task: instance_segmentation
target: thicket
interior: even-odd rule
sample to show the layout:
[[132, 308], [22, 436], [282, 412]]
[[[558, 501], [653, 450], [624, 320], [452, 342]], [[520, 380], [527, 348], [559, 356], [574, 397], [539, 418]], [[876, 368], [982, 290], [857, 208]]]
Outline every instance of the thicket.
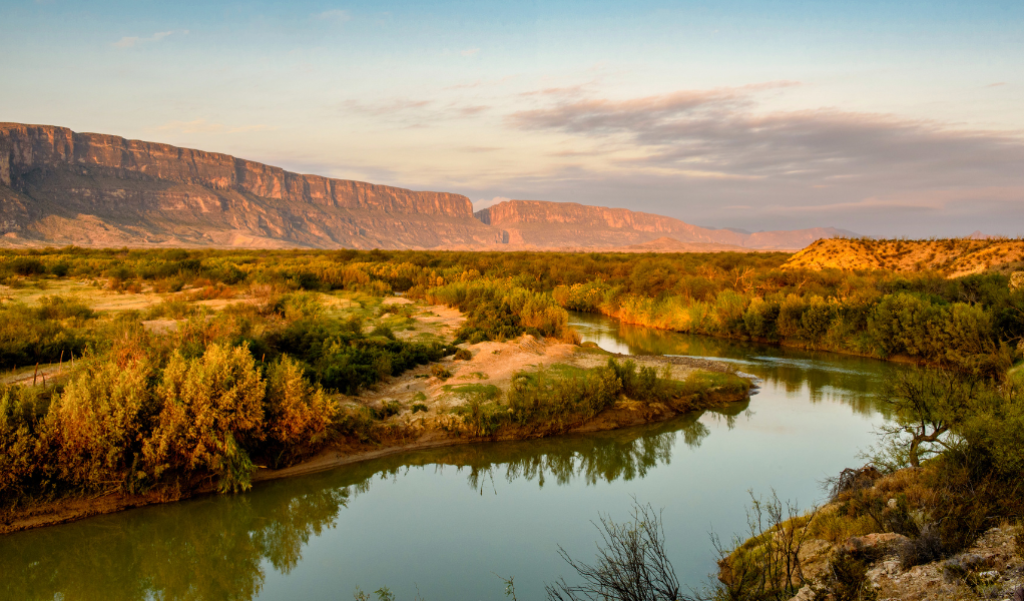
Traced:
[[693, 410], [702, 408], [703, 394], [711, 390], [726, 392], [745, 392], [749, 386], [747, 381], [731, 374], [696, 374], [683, 381], [673, 380], [668, 373], [659, 376], [652, 367], [639, 367], [631, 360], [620, 363], [611, 357], [606, 365], [592, 368], [583, 368], [561, 365], [535, 371], [515, 373], [504, 396], [496, 387], [483, 385], [466, 385], [452, 389], [452, 393], [465, 397], [467, 402], [451, 410], [476, 435], [487, 436], [496, 434], [505, 428], [543, 428], [557, 431], [592, 418], [622, 397], [645, 403], [665, 402], [685, 397], [692, 397]]
[[[573, 340], [564, 309], [605, 313], [630, 323], [680, 331], [803, 346], [887, 358], [898, 354], [963, 371], [994, 375], [1004, 374], [1024, 336], [1024, 288], [1012, 289], [1007, 275], [992, 273], [949, 279], [936, 272], [895, 273], [887, 271], [851, 272], [782, 268], [789, 255], [782, 253], [641, 254], [489, 253], [426, 251], [284, 251], [88, 250], [73, 248], [0, 252], [0, 282], [16, 284], [26, 279], [69, 278], [97, 280], [114, 289], [172, 291], [198, 287], [208, 299], [232, 288], [271, 285], [290, 290], [354, 290], [374, 294], [401, 293], [458, 307], [469, 317], [459, 336], [466, 340], [503, 339], [527, 333]], [[49, 349], [18, 351], [20, 357], [48, 356]]]
[[7, 507], [70, 495], [154, 491], [172, 496], [211, 486], [226, 492], [248, 488], [255, 466], [280, 467], [319, 450], [334, 435], [350, 435], [365, 440], [373, 436], [376, 417], [368, 411], [339, 407], [332, 392], [354, 393], [385, 378], [455, 353], [455, 346], [437, 343], [400, 341], [385, 326], [366, 333], [359, 317], [341, 318], [329, 315], [314, 295], [301, 292], [270, 294], [208, 314], [190, 314], [159, 335], [143, 329], [139, 311], [100, 317], [78, 303], [59, 298], [44, 298], [37, 309], [18, 305], [3, 308], [21, 317], [18, 327], [53, 327], [66, 334], [46, 340], [32, 339], [58, 360], [62, 351], [67, 372], [71, 350], [78, 359], [69, 381], [42, 387], [0, 386], [0, 506]]

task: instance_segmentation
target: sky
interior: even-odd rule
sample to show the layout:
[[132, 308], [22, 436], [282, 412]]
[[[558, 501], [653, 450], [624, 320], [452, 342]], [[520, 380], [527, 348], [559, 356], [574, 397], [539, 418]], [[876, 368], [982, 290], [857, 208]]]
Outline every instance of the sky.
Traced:
[[467, 195], [478, 208], [503, 199], [536, 199], [626, 208], [672, 216], [697, 225], [762, 230], [833, 226], [872, 236], [1024, 235], [1024, 1], [722, 0], [703, 2], [373, 1], [207, 2], [0, 0], [0, 121], [47, 124], [221, 152], [306, 173]]

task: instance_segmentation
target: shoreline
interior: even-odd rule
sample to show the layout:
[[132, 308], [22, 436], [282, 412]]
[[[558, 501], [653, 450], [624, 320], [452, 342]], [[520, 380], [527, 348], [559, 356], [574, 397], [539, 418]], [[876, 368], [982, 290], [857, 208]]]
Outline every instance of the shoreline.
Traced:
[[[624, 398], [590, 419], [569, 425], [541, 424], [531, 428], [521, 428], [489, 436], [471, 436], [455, 435], [436, 429], [428, 429], [411, 442], [400, 436], [374, 444], [347, 444], [343, 439], [300, 463], [281, 469], [261, 469], [253, 474], [252, 483], [256, 484], [317, 473], [345, 466], [399, 454], [446, 447], [495, 442], [524, 441], [568, 435], [586, 434], [666, 421], [686, 413], [720, 407], [747, 400], [758, 387], [748, 379], [750, 386], [743, 392], [723, 392], [718, 389], [708, 389], [690, 397], [682, 397], [665, 404], [656, 403], [644, 404]], [[171, 503], [216, 493], [216, 486], [208, 484], [186, 494], [171, 490], [156, 491], [140, 495], [126, 495], [118, 493], [103, 493], [87, 498], [64, 499], [31, 507], [4, 518], [0, 525], [0, 536], [17, 532], [59, 525], [94, 517], [152, 505]], [[733, 373], [728, 365], [703, 358], [644, 356], [645, 360], [714, 372]], [[608, 353], [606, 357], [620, 359], [638, 359], [634, 356]]]
[[938, 364], [906, 355], [893, 355], [885, 357], [850, 350], [819, 347], [809, 343], [785, 341], [772, 341], [767, 339], [753, 338], [745, 338], [734, 336], [690, 332], [649, 324], [630, 321], [619, 316], [602, 312], [575, 311], [573, 312], [588, 315], [598, 315], [630, 326], [648, 328], [654, 330], [684, 335], [704, 337], [720, 340], [727, 340], [750, 344], [759, 344], [779, 348], [786, 348], [805, 351], [830, 353], [840, 355], [876, 360], [881, 362], [908, 365], [935, 367], [940, 367]]

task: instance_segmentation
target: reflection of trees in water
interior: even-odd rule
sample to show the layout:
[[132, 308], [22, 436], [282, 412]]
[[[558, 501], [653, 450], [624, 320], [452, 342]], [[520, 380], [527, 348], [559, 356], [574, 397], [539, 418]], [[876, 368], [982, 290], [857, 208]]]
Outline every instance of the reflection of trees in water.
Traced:
[[[640, 479], [656, 466], [668, 463], [679, 435], [686, 445], [698, 446], [711, 431], [698, 420], [701, 414], [690, 414], [668, 422], [579, 436], [444, 448], [384, 458], [310, 476], [261, 484], [251, 493], [234, 496], [213, 496], [101, 517], [53, 528], [18, 533], [0, 538], [0, 599], [132, 600], [149, 598], [171, 601], [252, 600], [264, 585], [266, 564], [287, 575], [301, 561], [303, 549], [313, 537], [334, 526], [337, 515], [353, 497], [368, 490], [374, 478], [397, 478], [416, 466], [450, 466], [469, 470], [469, 484], [478, 489], [498, 473], [509, 481], [522, 478], [544, 484], [552, 479], [559, 484]], [[747, 406], [743, 402], [715, 411], [727, 419]]]
[[810, 401], [817, 403], [824, 400], [840, 402], [849, 406], [858, 414], [869, 415], [886, 411], [877, 401], [875, 394], [886, 374], [902, 367], [880, 361], [820, 352], [808, 352], [692, 335], [623, 324], [617, 324], [617, 338], [628, 345], [632, 352], [639, 354], [667, 354], [715, 357], [745, 361], [739, 370], [749, 372], [767, 382], [780, 387], [790, 394], [798, 394], [806, 387]]
[[542, 487], [553, 479], [556, 484], [565, 485], [575, 481], [590, 485], [600, 482], [625, 481], [646, 477], [651, 469], [670, 462], [674, 445], [680, 436], [687, 446], [696, 447], [710, 434], [710, 430], [700, 420], [703, 411], [686, 415], [668, 422], [578, 436], [539, 440], [528, 443], [501, 443], [480, 448], [453, 448], [448, 456], [436, 459], [438, 463], [453, 465], [460, 469], [469, 469], [468, 482], [473, 488], [482, 489], [488, 480], [498, 477], [510, 482], [520, 478], [536, 482]]
[[286, 574], [298, 564], [304, 544], [330, 526], [350, 495], [348, 488], [297, 489], [293, 486], [263, 491], [259, 494], [209, 498], [97, 518], [60, 527], [25, 532], [3, 537], [0, 547], [0, 574], [4, 575], [0, 596], [6, 599], [135, 600], [148, 598], [172, 600], [252, 599], [262, 587], [265, 576], [261, 563], [266, 560], [277, 570]]

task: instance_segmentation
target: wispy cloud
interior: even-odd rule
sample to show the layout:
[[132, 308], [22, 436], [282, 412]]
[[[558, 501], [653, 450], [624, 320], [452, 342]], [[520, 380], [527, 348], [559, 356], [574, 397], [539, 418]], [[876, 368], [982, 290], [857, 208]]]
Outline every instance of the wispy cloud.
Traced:
[[158, 32], [149, 37], [143, 37], [129, 36], [123, 37], [118, 41], [111, 44], [116, 48], [123, 49], [135, 47], [142, 44], [158, 42], [174, 34], [184, 35], [188, 34], [189, 30], [172, 30], [170, 31]]
[[353, 100], [344, 101], [341, 105], [341, 109], [346, 112], [354, 112], [396, 123], [406, 127], [424, 127], [437, 122], [454, 119], [475, 117], [491, 109], [489, 105], [462, 104], [453, 102], [443, 103], [432, 100], [416, 100], [399, 99], [369, 103]]
[[[875, 113], [834, 110], [767, 111], [762, 95], [795, 84], [789, 83], [690, 91], [636, 98], [614, 99], [595, 96], [537, 95], [538, 107], [509, 114], [506, 124], [521, 131], [561, 135], [563, 152], [549, 153], [554, 159], [580, 159], [554, 168], [544, 176], [505, 184], [514, 194], [612, 204], [628, 198], [635, 208], [670, 214], [686, 220], [753, 228], [817, 226], [824, 215], [834, 217], [838, 226], [870, 232], [925, 233], [941, 224], [948, 229], [951, 215], [964, 216], [972, 229], [992, 229], [991, 222], [1004, 219], [1024, 224], [1024, 132], [968, 129], [948, 123]], [[741, 204], [757, 208], [732, 213], [723, 207]]]
[[481, 48], [473, 48], [469, 49], [461, 50], [460, 54], [465, 57], [471, 57], [476, 55], [480, 52]]
[[231, 134], [273, 130], [274, 128], [261, 124], [246, 125], [230, 127], [219, 123], [214, 123], [210, 122], [205, 119], [199, 119], [191, 121], [172, 121], [156, 127], [155, 130], [161, 132], [170, 132], [192, 134], [222, 133]]
[[347, 10], [333, 9], [312, 15], [315, 19], [325, 21], [331, 21], [340, 23], [349, 21], [353, 18]]
[[828, 185], [840, 185], [855, 180], [875, 180], [883, 176], [895, 178], [904, 184], [943, 181], [973, 182], [981, 179], [1020, 180], [1019, 165], [1024, 163], [1024, 138], [1003, 132], [957, 130], [936, 122], [910, 120], [888, 115], [828, 110], [761, 113], [758, 109], [757, 94], [771, 86], [692, 91], [627, 100], [589, 99], [557, 102], [545, 108], [513, 113], [509, 123], [520, 129], [558, 131], [577, 137], [618, 141], [607, 146], [608, 152], [630, 150], [635, 158], [629, 160], [634, 166], [802, 181]]

